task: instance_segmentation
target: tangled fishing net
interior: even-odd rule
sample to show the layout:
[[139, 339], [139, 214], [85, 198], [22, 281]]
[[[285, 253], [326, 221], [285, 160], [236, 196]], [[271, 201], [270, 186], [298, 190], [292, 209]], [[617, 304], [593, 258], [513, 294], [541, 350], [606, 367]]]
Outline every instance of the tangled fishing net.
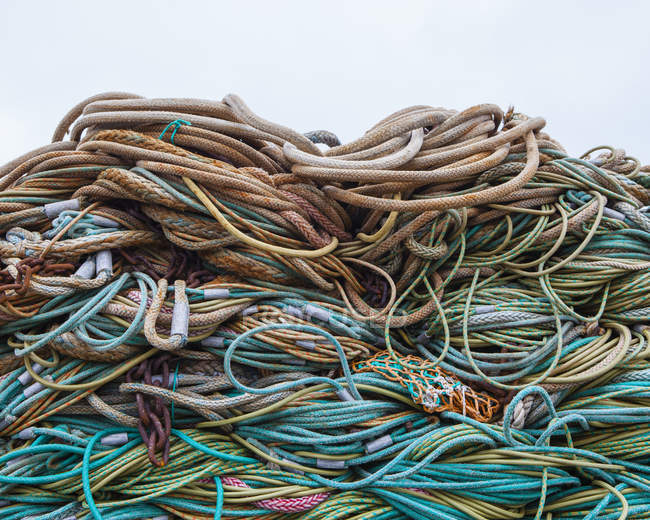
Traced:
[[188, 99], [145, 99], [131, 94], [105, 93], [85, 100], [64, 116], [50, 143], [0, 167], [0, 375], [0, 516], [3, 520], [164, 519], [424, 520], [587, 519], [649, 518], [650, 509], [650, 170], [620, 149], [604, 146], [573, 158], [543, 130], [544, 120], [482, 104], [461, 112], [418, 105], [391, 114], [356, 140], [343, 145], [331, 131], [297, 132], [258, 117], [234, 94], [219, 102]]

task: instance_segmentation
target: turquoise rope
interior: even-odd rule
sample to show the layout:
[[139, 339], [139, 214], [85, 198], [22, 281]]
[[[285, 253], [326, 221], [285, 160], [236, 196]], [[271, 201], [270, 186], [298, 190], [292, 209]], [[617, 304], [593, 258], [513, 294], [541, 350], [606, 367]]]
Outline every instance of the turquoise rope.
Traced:
[[172, 125], [174, 128], [171, 135], [170, 140], [171, 143], [174, 144], [174, 138], [178, 130], [182, 125], [186, 125], [191, 126], [191, 122], [181, 119], [176, 119], [168, 124], [163, 130], [157, 139], [161, 140], [162, 138]]
[[224, 497], [224, 491], [223, 486], [221, 480], [218, 476], [215, 476], [214, 479], [216, 487], [217, 494], [216, 505], [213, 520], [221, 520], [223, 507]]

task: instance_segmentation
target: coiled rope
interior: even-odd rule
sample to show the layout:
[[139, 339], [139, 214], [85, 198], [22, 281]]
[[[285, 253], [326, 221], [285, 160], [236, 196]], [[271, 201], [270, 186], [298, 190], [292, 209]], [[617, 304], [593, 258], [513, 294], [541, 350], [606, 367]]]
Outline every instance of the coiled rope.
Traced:
[[415, 105], [389, 115], [355, 141], [344, 144], [329, 130], [300, 133], [259, 117], [235, 94], [218, 101], [187, 99], [148, 99], [118, 91], [91, 96], [64, 116], [51, 142], [0, 167], [0, 518], [7, 520], [96, 520], [253, 518], [263, 520], [392, 520], [617, 519], [650, 517], [650, 171], [620, 149], [602, 145], [574, 158], [543, 130], [545, 121], [487, 104], [461, 111]]

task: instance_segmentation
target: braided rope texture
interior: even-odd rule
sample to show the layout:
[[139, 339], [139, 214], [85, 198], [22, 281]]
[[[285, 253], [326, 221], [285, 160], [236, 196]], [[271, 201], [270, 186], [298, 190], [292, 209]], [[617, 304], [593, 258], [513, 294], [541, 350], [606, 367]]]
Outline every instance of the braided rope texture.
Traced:
[[23, 154], [0, 168], [0, 516], [4, 520], [199, 520], [249, 518], [263, 520], [424, 520], [547, 520], [648, 518], [650, 504], [650, 168], [618, 147], [599, 146], [573, 157], [545, 131], [545, 119], [483, 103], [460, 111], [418, 104], [389, 114], [357, 139], [343, 144], [332, 130], [297, 131], [260, 117], [234, 93], [218, 101], [183, 98], [150, 99], [124, 92], [106, 92], [84, 100], [64, 115], [49, 144]]

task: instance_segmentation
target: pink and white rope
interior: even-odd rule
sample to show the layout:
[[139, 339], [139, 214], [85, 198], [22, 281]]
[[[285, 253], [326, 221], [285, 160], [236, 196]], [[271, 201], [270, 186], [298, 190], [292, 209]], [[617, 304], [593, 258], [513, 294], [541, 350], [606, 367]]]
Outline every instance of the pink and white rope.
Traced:
[[[329, 493], [317, 493], [303, 497], [291, 498], [279, 498], [267, 499], [254, 502], [255, 505], [261, 508], [270, 510], [290, 513], [295, 512], [299, 512], [308, 510], [316, 506], [328, 498]], [[224, 476], [220, 477], [223, 484], [243, 488], [249, 488], [249, 486], [238, 478]]]

